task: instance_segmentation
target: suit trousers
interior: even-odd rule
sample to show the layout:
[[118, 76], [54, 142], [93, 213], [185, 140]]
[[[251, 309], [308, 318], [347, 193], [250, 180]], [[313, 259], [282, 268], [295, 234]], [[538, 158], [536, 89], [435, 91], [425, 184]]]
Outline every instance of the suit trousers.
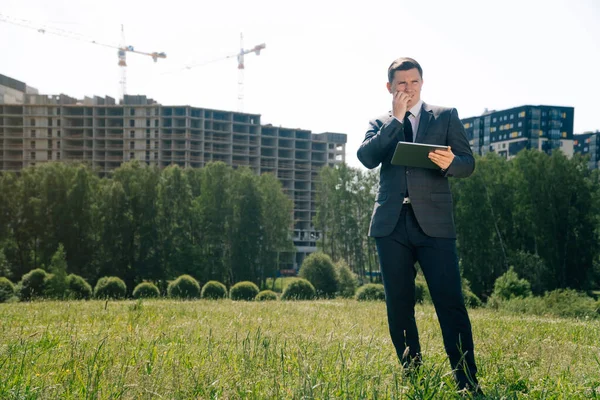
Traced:
[[430, 237], [425, 234], [419, 226], [411, 206], [404, 204], [394, 231], [389, 236], [376, 238], [377, 247], [385, 292], [388, 321], [391, 338], [401, 363], [406, 367], [412, 362], [421, 363], [421, 350], [415, 316], [415, 281], [416, 273], [415, 262], [418, 261], [425, 277], [442, 331], [444, 345], [459, 388], [477, 384], [476, 377], [477, 370], [474, 357], [472, 330], [462, 293], [455, 239]]

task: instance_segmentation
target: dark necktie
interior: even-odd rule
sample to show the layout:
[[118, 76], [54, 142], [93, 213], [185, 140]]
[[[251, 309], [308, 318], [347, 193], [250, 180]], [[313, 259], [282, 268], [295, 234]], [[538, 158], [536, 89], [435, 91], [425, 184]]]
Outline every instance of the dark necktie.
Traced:
[[405, 115], [403, 122], [404, 126], [404, 131], [405, 141], [408, 142], [413, 142], [413, 134], [412, 125], [408, 117], [412, 114], [408, 111]]
[[[412, 125], [408, 117], [412, 114], [408, 111], [405, 115], [403, 122], [404, 126], [404, 131], [405, 141], [408, 142], [413, 142], [413, 132]], [[405, 197], [409, 197], [408, 189], [407, 185], [406, 190]]]

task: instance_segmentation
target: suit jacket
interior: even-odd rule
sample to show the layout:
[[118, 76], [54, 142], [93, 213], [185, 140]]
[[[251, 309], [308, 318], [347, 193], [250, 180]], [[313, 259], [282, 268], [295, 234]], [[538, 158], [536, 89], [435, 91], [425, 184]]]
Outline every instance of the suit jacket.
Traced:
[[448, 177], [468, 177], [474, 171], [475, 161], [464, 128], [458, 116], [457, 109], [434, 106], [423, 103], [415, 142], [450, 146], [455, 158], [446, 171], [391, 165], [391, 159], [398, 141], [404, 141], [404, 128], [403, 123], [394, 118], [391, 112], [378, 118], [371, 120], [365, 138], [358, 151], [358, 158], [365, 167], [372, 169], [380, 165], [380, 181], [368, 236], [381, 237], [390, 235], [394, 229], [400, 214], [407, 187], [416, 219], [424, 233], [433, 237], [456, 238], [452, 199]]

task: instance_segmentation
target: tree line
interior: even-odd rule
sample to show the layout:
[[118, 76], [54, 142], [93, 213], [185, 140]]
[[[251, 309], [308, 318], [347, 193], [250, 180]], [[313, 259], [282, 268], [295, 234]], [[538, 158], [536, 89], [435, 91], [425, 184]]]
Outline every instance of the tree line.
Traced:
[[[493, 292], [495, 281], [512, 267], [517, 274], [529, 281], [534, 295], [561, 288], [584, 290], [600, 287], [600, 186], [599, 171], [589, 171], [585, 158], [577, 154], [570, 160], [560, 151], [550, 155], [533, 150], [521, 151], [514, 159], [508, 161], [494, 153], [477, 158], [475, 170], [471, 177], [464, 179], [451, 179], [461, 272], [476, 295], [486, 298]], [[325, 231], [319, 243], [320, 248], [335, 260], [344, 259], [359, 276], [370, 270], [378, 270], [377, 257], [373, 240], [366, 237], [378, 183], [378, 169], [365, 172], [343, 165], [322, 170], [318, 200], [318, 208], [315, 226]]]
[[[215, 280], [231, 285], [240, 281], [252, 281], [264, 288], [265, 279], [278, 274], [280, 252], [294, 252], [291, 236], [293, 202], [283, 193], [280, 182], [271, 174], [256, 175], [247, 168], [234, 169], [223, 163], [211, 163], [202, 169], [184, 169], [174, 166], [162, 170], [134, 162], [125, 164], [103, 179], [85, 165], [50, 163], [24, 169], [20, 174], [4, 173], [0, 174], [0, 275], [17, 282], [29, 270], [50, 265], [53, 254], [63, 244], [69, 272], [78, 275], [93, 283], [101, 276], [120, 276], [130, 288], [144, 279], [159, 283], [188, 273], [203, 282]], [[576, 154], [571, 160], [558, 151], [551, 155], [527, 149], [509, 161], [493, 153], [478, 157], [473, 175], [466, 179], [451, 179], [461, 272], [476, 295], [486, 298], [493, 292], [495, 281], [512, 267], [517, 274], [528, 281], [534, 295], [561, 288], [584, 290], [600, 287], [600, 173], [587, 168], [585, 159]], [[375, 242], [367, 234], [378, 185], [378, 170], [365, 171], [342, 164], [321, 170], [318, 182], [315, 228], [322, 232], [317, 246], [336, 262], [345, 261], [364, 284], [379, 271]]]
[[23, 169], [20, 174], [4, 173], [0, 174], [0, 275], [16, 281], [32, 269], [48, 266], [60, 245], [64, 247], [69, 272], [78, 275], [93, 283], [101, 276], [120, 276], [130, 288], [144, 279], [159, 283], [183, 274], [189, 274], [202, 281], [216, 280], [230, 284], [241, 281], [251, 281], [260, 284], [277, 273], [279, 252], [294, 251], [290, 233], [293, 222], [293, 203], [282, 191], [281, 183], [271, 174], [256, 175], [248, 168], [234, 169], [221, 162], [211, 163], [201, 169], [184, 169], [174, 166], [161, 170], [137, 162], [125, 163], [108, 177], [101, 178], [87, 166], [63, 163], [49, 163]]

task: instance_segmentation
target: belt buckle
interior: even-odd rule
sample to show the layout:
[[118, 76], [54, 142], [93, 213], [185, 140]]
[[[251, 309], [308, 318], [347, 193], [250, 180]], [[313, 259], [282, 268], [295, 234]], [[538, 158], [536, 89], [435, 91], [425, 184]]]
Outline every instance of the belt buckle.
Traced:
[[402, 204], [410, 204], [411, 202], [411, 201], [409, 197], [405, 197]]

